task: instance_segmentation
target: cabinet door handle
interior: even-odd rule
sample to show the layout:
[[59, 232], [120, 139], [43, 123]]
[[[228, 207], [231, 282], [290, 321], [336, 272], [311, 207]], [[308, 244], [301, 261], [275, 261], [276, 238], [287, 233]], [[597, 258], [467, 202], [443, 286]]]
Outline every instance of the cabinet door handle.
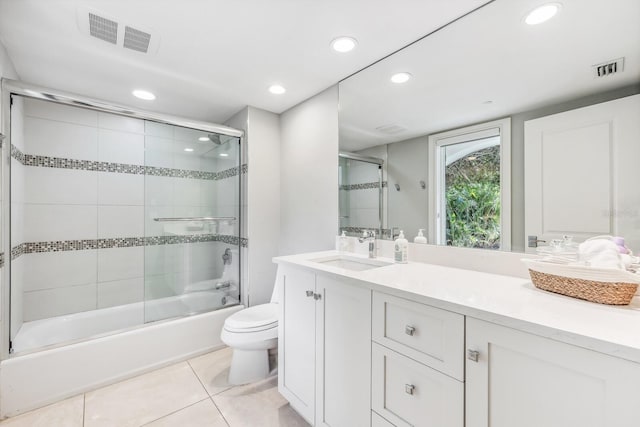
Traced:
[[405, 384], [405, 392], [410, 395], [413, 395], [415, 390], [415, 386], [411, 384]]
[[405, 333], [410, 336], [413, 336], [415, 333], [415, 327], [408, 325], [406, 325], [405, 328]]
[[315, 300], [320, 300], [322, 296], [322, 295], [318, 293], [314, 293], [313, 296]]
[[306, 296], [308, 297], [312, 297], [314, 296], [314, 292], [311, 290], [307, 290], [306, 292]]
[[467, 352], [467, 359], [474, 362], [478, 362], [479, 356], [479, 351], [470, 349], [468, 349]]

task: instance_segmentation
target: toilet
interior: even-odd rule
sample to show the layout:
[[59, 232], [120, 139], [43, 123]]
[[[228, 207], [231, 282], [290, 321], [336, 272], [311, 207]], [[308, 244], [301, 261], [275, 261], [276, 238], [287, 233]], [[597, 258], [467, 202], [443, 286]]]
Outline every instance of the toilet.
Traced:
[[277, 280], [269, 303], [252, 306], [235, 313], [226, 319], [221, 334], [221, 339], [225, 344], [233, 349], [232, 361], [228, 379], [229, 383], [235, 385], [245, 384], [266, 378], [270, 374], [269, 361], [269, 353], [277, 348], [278, 321]]

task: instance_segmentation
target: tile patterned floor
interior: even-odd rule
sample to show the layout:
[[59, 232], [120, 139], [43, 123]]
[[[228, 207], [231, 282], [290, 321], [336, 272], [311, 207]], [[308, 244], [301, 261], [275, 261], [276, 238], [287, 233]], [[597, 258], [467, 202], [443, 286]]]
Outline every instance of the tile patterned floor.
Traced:
[[259, 382], [242, 386], [231, 386], [226, 382], [232, 353], [230, 349], [225, 348], [93, 391], [0, 422], [0, 427], [205, 427], [304, 427], [309, 426], [288, 404], [277, 390], [277, 376]]

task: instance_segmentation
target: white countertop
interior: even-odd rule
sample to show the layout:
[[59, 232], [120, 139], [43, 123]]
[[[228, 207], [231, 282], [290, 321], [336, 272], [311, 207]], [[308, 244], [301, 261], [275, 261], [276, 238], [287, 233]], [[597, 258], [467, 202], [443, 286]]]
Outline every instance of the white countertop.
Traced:
[[[498, 324], [640, 363], [640, 297], [635, 297], [629, 306], [611, 306], [593, 303], [539, 290], [527, 279], [423, 263], [393, 264], [364, 271], [354, 271], [310, 261], [314, 259], [339, 255], [338, 251], [326, 251], [273, 258], [274, 262], [294, 265], [356, 280], [374, 290], [402, 297]], [[349, 257], [367, 259], [362, 256], [350, 253]], [[386, 258], [376, 258], [380, 261], [394, 262]]]

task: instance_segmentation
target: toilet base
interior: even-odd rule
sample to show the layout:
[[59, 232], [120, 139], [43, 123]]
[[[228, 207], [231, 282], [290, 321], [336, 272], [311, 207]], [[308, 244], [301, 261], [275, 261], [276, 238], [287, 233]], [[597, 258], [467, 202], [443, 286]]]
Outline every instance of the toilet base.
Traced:
[[233, 385], [240, 385], [249, 383], [263, 379], [270, 375], [268, 350], [244, 350], [234, 349], [228, 378], [228, 382]]

